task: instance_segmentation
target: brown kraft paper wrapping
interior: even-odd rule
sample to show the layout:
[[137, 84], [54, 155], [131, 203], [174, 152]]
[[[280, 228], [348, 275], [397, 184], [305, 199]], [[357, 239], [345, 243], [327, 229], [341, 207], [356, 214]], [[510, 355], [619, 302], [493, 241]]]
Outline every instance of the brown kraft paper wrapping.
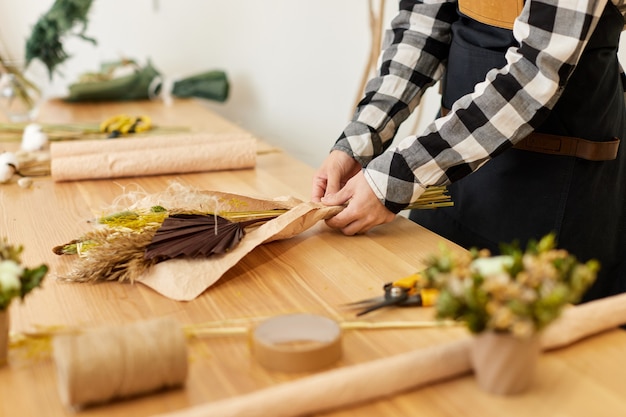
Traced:
[[153, 289], [166, 297], [179, 301], [188, 301], [195, 298], [220, 279], [224, 273], [238, 263], [241, 259], [258, 246], [271, 241], [290, 238], [308, 229], [321, 220], [329, 218], [344, 209], [340, 206], [325, 206], [320, 203], [302, 202], [283, 214], [254, 229], [250, 230], [235, 248], [222, 255], [216, 255], [206, 259], [172, 259], [156, 264], [143, 274], [139, 282]]
[[182, 328], [176, 321], [168, 319], [157, 319], [124, 326], [109, 326], [80, 333], [56, 336], [53, 342], [53, 355], [56, 366], [58, 387], [62, 402], [69, 406], [78, 406], [101, 403], [115, 399], [129, 397], [183, 385], [187, 376], [188, 367], [186, 339]]
[[185, 135], [168, 135], [133, 138], [121, 138], [117, 139], [53, 142], [50, 147], [51, 161], [51, 176], [56, 181], [63, 181], [141, 176], [198, 172], [253, 168], [256, 163], [256, 152], [257, 142], [255, 138], [249, 135], [196, 133]]
[[[303, 416], [374, 400], [473, 372], [470, 357], [473, 338], [469, 337], [463, 339], [357, 365], [321, 373], [247, 394], [167, 414], [162, 414], [157, 417], [208, 417], [212, 416], [229, 417], [259, 417], [267, 415], [267, 410], [271, 410], [272, 417]], [[564, 347], [583, 339], [626, 323], [626, 293], [568, 308], [557, 321], [548, 327], [542, 335], [542, 347], [544, 351]]]

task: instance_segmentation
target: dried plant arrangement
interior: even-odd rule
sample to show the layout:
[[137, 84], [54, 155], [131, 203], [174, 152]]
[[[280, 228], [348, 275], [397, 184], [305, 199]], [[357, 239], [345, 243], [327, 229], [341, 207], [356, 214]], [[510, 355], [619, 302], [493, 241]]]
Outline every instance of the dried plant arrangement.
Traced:
[[539, 241], [530, 241], [524, 251], [516, 243], [502, 244], [502, 255], [494, 256], [487, 250], [473, 249], [461, 255], [454, 255], [443, 247], [440, 254], [431, 256], [423, 273], [427, 287], [436, 288], [440, 292], [436, 304], [437, 318], [459, 320], [465, 324], [470, 332], [476, 334], [488, 331], [513, 334], [517, 337], [528, 337], [541, 331], [558, 317], [566, 306], [577, 303], [585, 292], [594, 281], [600, 265], [596, 260], [580, 261], [566, 250], [558, 248], [555, 235], [551, 233], [544, 236]]
[[[52, 248], [55, 254], [76, 256], [72, 271], [61, 278], [71, 281], [87, 282], [104, 281], [135, 281], [157, 264], [172, 259], [202, 259], [211, 257], [221, 259], [232, 254], [247, 233], [267, 225], [263, 230], [268, 236], [254, 237], [261, 243], [293, 236], [309, 228], [318, 220], [331, 217], [344, 207], [328, 207], [317, 203], [305, 202], [292, 198], [265, 200], [227, 193], [193, 189], [173, 182], [167, 189], [160, 193], [140, 196], [122, 195], [113, 205], [118, 208], [131, 199], [135, 201], [125, 208], [100, 217], [95, 221], [96, 227], [79, 238]], [[428, 191], [413, 207], [425, 209], [446, 206], [451, 204], [444, 187]], [[287, 221], [282, 217], [290, 211], [294, 219]], [[295, 221], [300, 217], [310, 216], [312, 212], [316, 215], [304, 221]], [[292, 209], [301, 208], [301, 214], [294, 214]]]
[[[140, 198], [127, 209], [104, 215], [95, 220], [96, 227], [79, 238], [53, 248], [53, 252], [59, 255], [77, 255], [74, 270], [64, 278], [71, 281], [135, 281], [151, 266], [168, 259], [187, 256], [193, 258], [215, 254], [222, 254], [233, 248], [244, 235], [246, 226], [273, 218], [294, 206], [294, 200], [281, 201], [261, 200], [228, 193], [196, 190], [173, 182], [164, 192], [138, 197], [135, 192], [120, 196], [117, 201]], [[190, 228], [195, 228], [194, 233], [189, 234]], [[202, 227], [197, 231], [198, 223], [202, 223]], [[233, 230], [237, 231], [233, 237]]]

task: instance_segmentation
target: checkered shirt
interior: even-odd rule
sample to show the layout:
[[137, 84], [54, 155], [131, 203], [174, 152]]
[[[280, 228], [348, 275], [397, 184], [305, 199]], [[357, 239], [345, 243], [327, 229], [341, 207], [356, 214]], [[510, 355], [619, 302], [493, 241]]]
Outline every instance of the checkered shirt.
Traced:
[[[448, 115], [437, 119], [420, 135], [407, 137], [391, 146], [398, 128], [417, 106], [426, 89], [441, 79], [444, 72], [451, 39], [451, 23], [458, 19], [456, 1], [434, 0], [414, 1], [400, 0], [399, 11], [386, 34], [377, 76], [368, 82], [364, 97], [357, 108], [354, 116], [332, 149], [346, 151], [363, 165], [365, 177], [381, 202], [391, 211], [397, 213], [416, 200], [428, 186], [449, 184], [469, 174], [522, 139], [543, 123], [559, 98], [609, 0], [527, 0], [521, 14], [514, 23], [513, 34], [519, 46], [511, 48], [505, 54], [507, 63], [503, 68], [491, 70], [473, 92], [457, 100]], [[622, 14], [626, 14], [626, 0], [611, 0]]]

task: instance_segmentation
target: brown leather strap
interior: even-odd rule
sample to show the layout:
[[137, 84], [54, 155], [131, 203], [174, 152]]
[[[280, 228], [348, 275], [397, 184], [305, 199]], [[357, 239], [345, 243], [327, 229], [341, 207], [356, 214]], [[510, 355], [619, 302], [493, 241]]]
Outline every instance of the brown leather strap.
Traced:
[[573, 156], [592, 161], [598, 161], [611, 160], [616, 159], [620, 141], [617, 137], [611, 140], [599, 142], [586, 140], [581, 138], [561, 136], [533, 132], [521, 141], [514, 145], [514, 148], [524, 150], [557, 155]]
[[[587, 160], [594, 161], [614, 160], [617, 156], [620, 140], [619, 138], [613, 138], [608, 141], [592, 141], [579, 138], [534, 132], [513, 146], [517, 149], [549, 154], [556, 155], [572, 156]], [[442, 107], [441, 111], [444, 116], [450, 112]]]
[[458, 4], [460, 12], [473, 19], [489, 25], [512, 30], [514, 21], [521, 13], [524, 4], [524, 0], [458, 0]]

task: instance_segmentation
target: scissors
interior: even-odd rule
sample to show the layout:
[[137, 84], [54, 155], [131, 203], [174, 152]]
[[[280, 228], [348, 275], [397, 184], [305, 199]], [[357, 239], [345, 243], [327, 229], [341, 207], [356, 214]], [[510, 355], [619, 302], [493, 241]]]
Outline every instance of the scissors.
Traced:
[[417, 273], [383, 285], [384, 295], [347, 304], [347, 306], [354, 308], [363, 308], [357, 315], [358, 317], [381, 308], [392, 306], [406, 307], [411, 306], [432, 306], [435, 302], [438, 293], [437, 289], [421, 288], [419, 284], [422, 279], [419, 273]]

